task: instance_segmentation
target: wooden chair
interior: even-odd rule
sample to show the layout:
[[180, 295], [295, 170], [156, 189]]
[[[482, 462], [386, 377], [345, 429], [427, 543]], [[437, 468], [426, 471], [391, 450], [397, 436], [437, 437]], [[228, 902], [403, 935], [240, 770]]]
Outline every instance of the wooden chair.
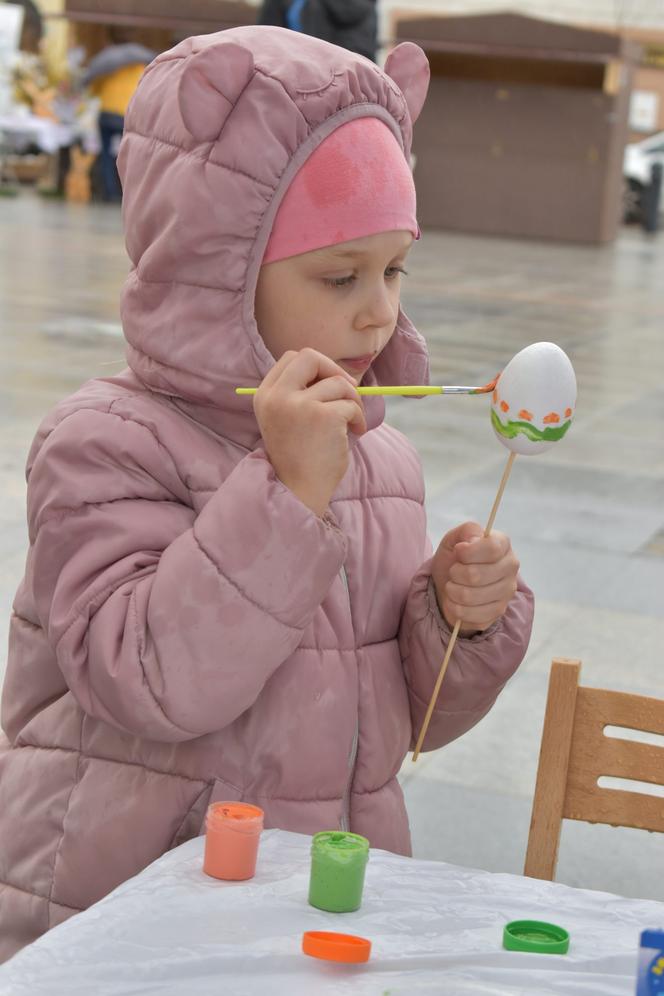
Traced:
[[664, 798], [641, 793], [600, 787], [597, 781], [602, 775], [664, 785], [664, 747], [609, 737], [603, 733], [607, 725], [664, 735], [664, 701], [654, 698], [579, 686], [580, 660], [554, 659], [552, 663], [524, 873], [530, 877], [553, 880], [556, 868], [562, 820], [569, 819], [664, 832]]

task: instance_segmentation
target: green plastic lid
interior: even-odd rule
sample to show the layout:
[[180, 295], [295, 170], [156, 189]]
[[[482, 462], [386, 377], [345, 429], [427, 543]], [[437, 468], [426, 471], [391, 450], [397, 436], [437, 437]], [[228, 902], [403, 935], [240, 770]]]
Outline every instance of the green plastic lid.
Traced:
[[570, 939], [568, 932], [559, 926], [545, 922], [526, 920], [509, 922], [504, 928], [503, 939], [503, 947], [508, 950], [537, 953], [564, 954], [568, 951]]

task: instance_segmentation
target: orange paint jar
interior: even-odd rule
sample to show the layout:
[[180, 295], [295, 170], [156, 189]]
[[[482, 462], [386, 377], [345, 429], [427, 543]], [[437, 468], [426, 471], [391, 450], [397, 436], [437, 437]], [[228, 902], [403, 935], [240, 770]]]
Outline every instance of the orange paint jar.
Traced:
[[216, 802], [208, 807], [206, 819], [206, 833], [203, 871], [210, 876], [224, 880], [246, 880], [252, 878], [255, 873], [260, 837], [263, 827], [264, 814], [261, 808], [249, 804], [234, 802]]

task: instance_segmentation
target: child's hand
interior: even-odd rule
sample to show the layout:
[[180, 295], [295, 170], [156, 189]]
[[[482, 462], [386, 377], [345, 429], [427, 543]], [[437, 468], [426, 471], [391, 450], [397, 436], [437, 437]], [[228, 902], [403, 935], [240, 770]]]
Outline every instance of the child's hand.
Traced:
[[306, 348], [298, 352], [292, 351], [285, 352], [263, 381], [254, 397], [254, 408], [268, 456], [279, 479], [306, 505], [320, 517], [326, 511], [331, 497], [347, 470], [349, 457], [348, 429], [361, 436], [366, 430], [364, 410], [352, 377], [332, 360], [313, 349]]
[[509, 537], [499, 532], [493, 532], [485, 539], [482, 527], [476, 523], [468, 522], [453, 529], [444, 536], [433, 558], [432, 573], [439, 607], [449, 625], [453, 627], [459, 617], [463, 621], [459, 632], [465, 634], [485, 630], [504, 613], [517, 588], [517, 576], [520, 565], [512, 550]]

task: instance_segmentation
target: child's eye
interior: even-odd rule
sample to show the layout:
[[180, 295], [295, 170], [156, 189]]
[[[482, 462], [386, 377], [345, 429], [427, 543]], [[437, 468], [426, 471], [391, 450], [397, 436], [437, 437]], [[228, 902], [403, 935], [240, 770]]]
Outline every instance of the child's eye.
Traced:
[[353, 283], [356, 278], [355, 273], [348, 276], [337, 278], [324, 278], [324, 283], [329, 286], [334, 287], [340, 287], [347, 286]]
[[392, 280], [396, 278], [399, 274], [407, 275], [407, 271], [403, 267], [399, 266], [393, 266], [395, 267], [390, 267], [385, 271], [385, 275], [388, 280]]
[[[352, 274], [344, 277], [330, 278], [323, 278], [326, 285], [337, 288], [348, 286], [355, 282], [357, 278], [356, 274]], [[385, 269], [385, 278], [389, 280], [394, 280], [399, 274], [407, 275], [407, 271], [402, 266], [392, 266]]]

